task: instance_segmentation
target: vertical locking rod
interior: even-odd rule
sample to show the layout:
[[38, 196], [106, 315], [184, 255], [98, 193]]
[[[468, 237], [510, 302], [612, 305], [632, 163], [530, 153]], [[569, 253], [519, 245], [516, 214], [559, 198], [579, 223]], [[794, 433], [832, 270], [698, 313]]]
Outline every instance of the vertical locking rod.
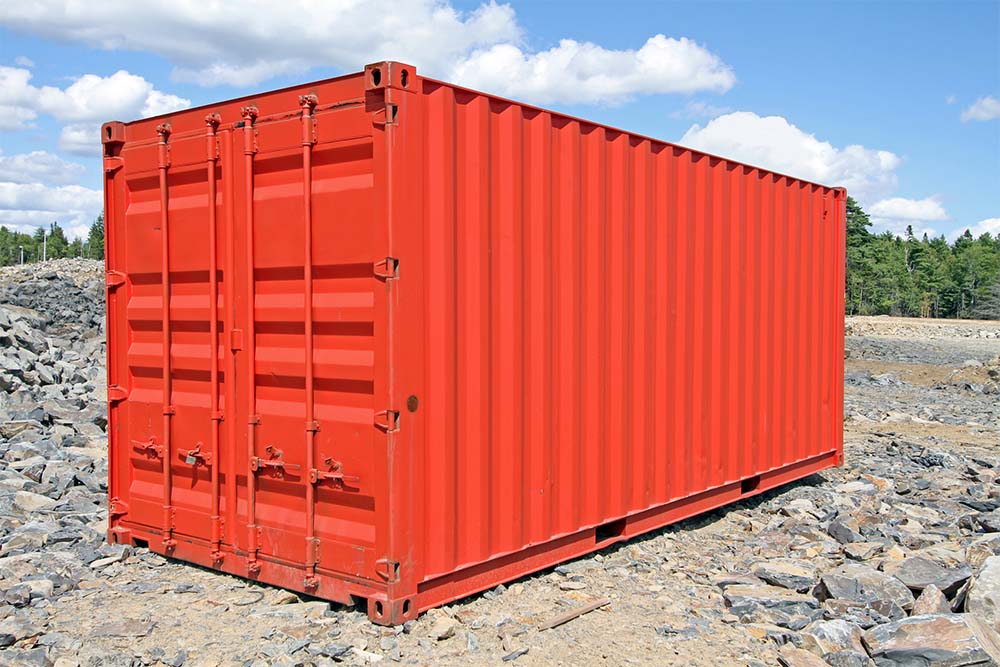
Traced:
[[172, 128], [167, 122], [157, 126], [158, 142], [158, 164], [160, 199], [161, 262], [162, 340], [163, 400], [162, 410], [163, 422], [163, 509], [162, 530], [163, 546], [166, 551], [173, 551], [177, 542], [173, 539], [174, 519], [174, 509], [172, 505], [172, 470], [171, 429], [174, 410], [172, 399], [170, 292], [168, 189], [168, 173], [169, 163], [167, 142]]
[[260, 565], [258, 558], [260, 547], [260, 534], [256, 519], [256, 501], [257, 481], [253, 463], [256, 458], [256, 429], [260, 421], [257, 412], [255, 366], [255, 297], [254, 250], [254, 155], [256, 151], [254, 122], [258, 114], [257, 107], [249, 106], [242, 109], [244, 145], [245, 199], [247, 288], [246, 308], [248, 313], [246, 326], [247, 382], [247, 410], [248, 418], [247, 451], [248, 456], [247, 467], [248, 522], [249, 542], [247, 560], [248, 571], [253, 577], [260, 573]]
[[[315, 420], [313, 325], [313, 270], [312, 247], [313, 243], [312, 212], [312, 176], [313, 110], [318, 101], [316, 95], [301, 95], [299, 101], [302, 112], [303, 207], [304, 231], [304, 276], [305, 398], [305, 411], [306, 469], [312, 471], [315, 467], [315, 437], [318, 426]], [[318, 541], [315, 534], [315, 485], [307, 481], [306, 492], [306, 520], [307, 524], [305, 572], [304, 587], [312, 590], [318, 586], [316, 571], [318, 560]]]
[[218, 113], [211, 113], [206, 116], [206, 163], [208, 188], [209, 282], [209, 305], [210, 373], [211, 395], [210, 399], [211, 439], [211, 451], [214, 459], [211, 468], [211, 491], [212, 495], [211, 516], [211, 557], [215, 562], [222, 561], [221, 538], [219, 454], [221, 412], [219, 407], [218, 308], [219, 290], [218, 286], [217, 227], [216, 196], [217, 198], [216, 167], [218, 158], [217, 131], [221, 118]]

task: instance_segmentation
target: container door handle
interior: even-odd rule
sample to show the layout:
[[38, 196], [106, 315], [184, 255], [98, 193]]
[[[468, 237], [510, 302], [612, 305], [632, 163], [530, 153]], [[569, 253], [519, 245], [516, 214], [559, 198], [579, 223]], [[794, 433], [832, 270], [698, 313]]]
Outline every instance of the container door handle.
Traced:
[[159, 459], [163, 457], [163, 446], [156, 441], [155, 437], [151, 437], [146, 441], [140, 441], [132, 440], [131, 443], [133, 449], [150, 457]]
[[250, 462], [251, 471], [257, 472], [270, 471], [277, 477], [283, 477], [285, 472], [300, 471], [303, 466], [296, 464], [292, 464], [286, 463], [283, 459], [283, 451], [271, 445], [267, 445], [264, 450], [270, 457], [266, 459], [261, 457], [253, 457]]
[[200, 464], [210, 467], [212, 457], [211, 453], [201, 451], [203, 443], [198, 442], [193, 450], [179, 450], [179, 456], [187, 465], [196, 466]]
[[326, 471], [315, 469], [310, 470], [310, 482], [313, 484], [319, 484], [326, 480], [331, 481], [334, 487], [343, 489], [347, 483], [354, 484], [360, 482], [360, 477], [353, 475], [347, 475], [342, 472], [343, 463], [335, 460], [329, 457], [324, 459], [324, 463], [328, 468]]

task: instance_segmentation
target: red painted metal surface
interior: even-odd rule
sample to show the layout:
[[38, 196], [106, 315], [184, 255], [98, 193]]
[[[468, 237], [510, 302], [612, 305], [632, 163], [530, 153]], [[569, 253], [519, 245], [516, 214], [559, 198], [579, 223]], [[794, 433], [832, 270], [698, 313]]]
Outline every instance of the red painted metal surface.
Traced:
[[412, 66], [381, 62], [357, 74], [136, 122], [105, 124], [111, 476], [109, 537], [224, 571], [337, 600], [366, 597], [373, 621], [397, 624], [423, 610], [812, 473], [842, 461], [843, 311], [845, 192], [417, 76]]

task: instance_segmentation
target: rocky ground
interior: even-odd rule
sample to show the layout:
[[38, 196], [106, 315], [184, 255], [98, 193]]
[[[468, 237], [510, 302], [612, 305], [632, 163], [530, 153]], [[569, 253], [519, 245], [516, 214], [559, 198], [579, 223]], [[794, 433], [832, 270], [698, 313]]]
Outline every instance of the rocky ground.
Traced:
[[[846, 463], [843, 467], [555, 568], [436, 611], [397, 629], [372, 626], [363, 613], [175, 562], [146, 551], [104, 545], [106, 474], [101, 266], [95, 262], [62, 261], [0, 272], [0, 665], [125, 666], [404, 664], [427, 665], [784, 665], [793, 667], [930, 666], [997, 665], [1000, 653], [1000, 322], [933, 322], [883, 318], [848, 318], [846, 386]], [[541, 627], [563, 612], [606, 599], [608, 604], [550, 630]]]

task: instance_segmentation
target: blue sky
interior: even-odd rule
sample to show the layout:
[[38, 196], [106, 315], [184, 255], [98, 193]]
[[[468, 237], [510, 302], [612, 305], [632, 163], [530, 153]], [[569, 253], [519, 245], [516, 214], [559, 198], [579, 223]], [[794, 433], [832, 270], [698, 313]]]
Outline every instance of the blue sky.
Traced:
[[150, 3], [141, 12], [122, 0], [89, 3], [10, 0], [0, 7], [0, 224], [25, 228], [55, 220], [79, 234], [101, 207], [97, 127], [108, 118], [129, 119], [359, 69], [366, 62], [389, 58], [413, 62], [420, 72], [833, 185], [845, 185], [871, 213], [879, 228], [927, 230], [951, 236], [966, 228], [1000, 234], [1000, 2], [837, 2], [487, 3], [459, 1], [397, 0], [392, 3], [356, 3], [348, 9], [302, 0], [269, 3], [245, 0], [238, 7]]

